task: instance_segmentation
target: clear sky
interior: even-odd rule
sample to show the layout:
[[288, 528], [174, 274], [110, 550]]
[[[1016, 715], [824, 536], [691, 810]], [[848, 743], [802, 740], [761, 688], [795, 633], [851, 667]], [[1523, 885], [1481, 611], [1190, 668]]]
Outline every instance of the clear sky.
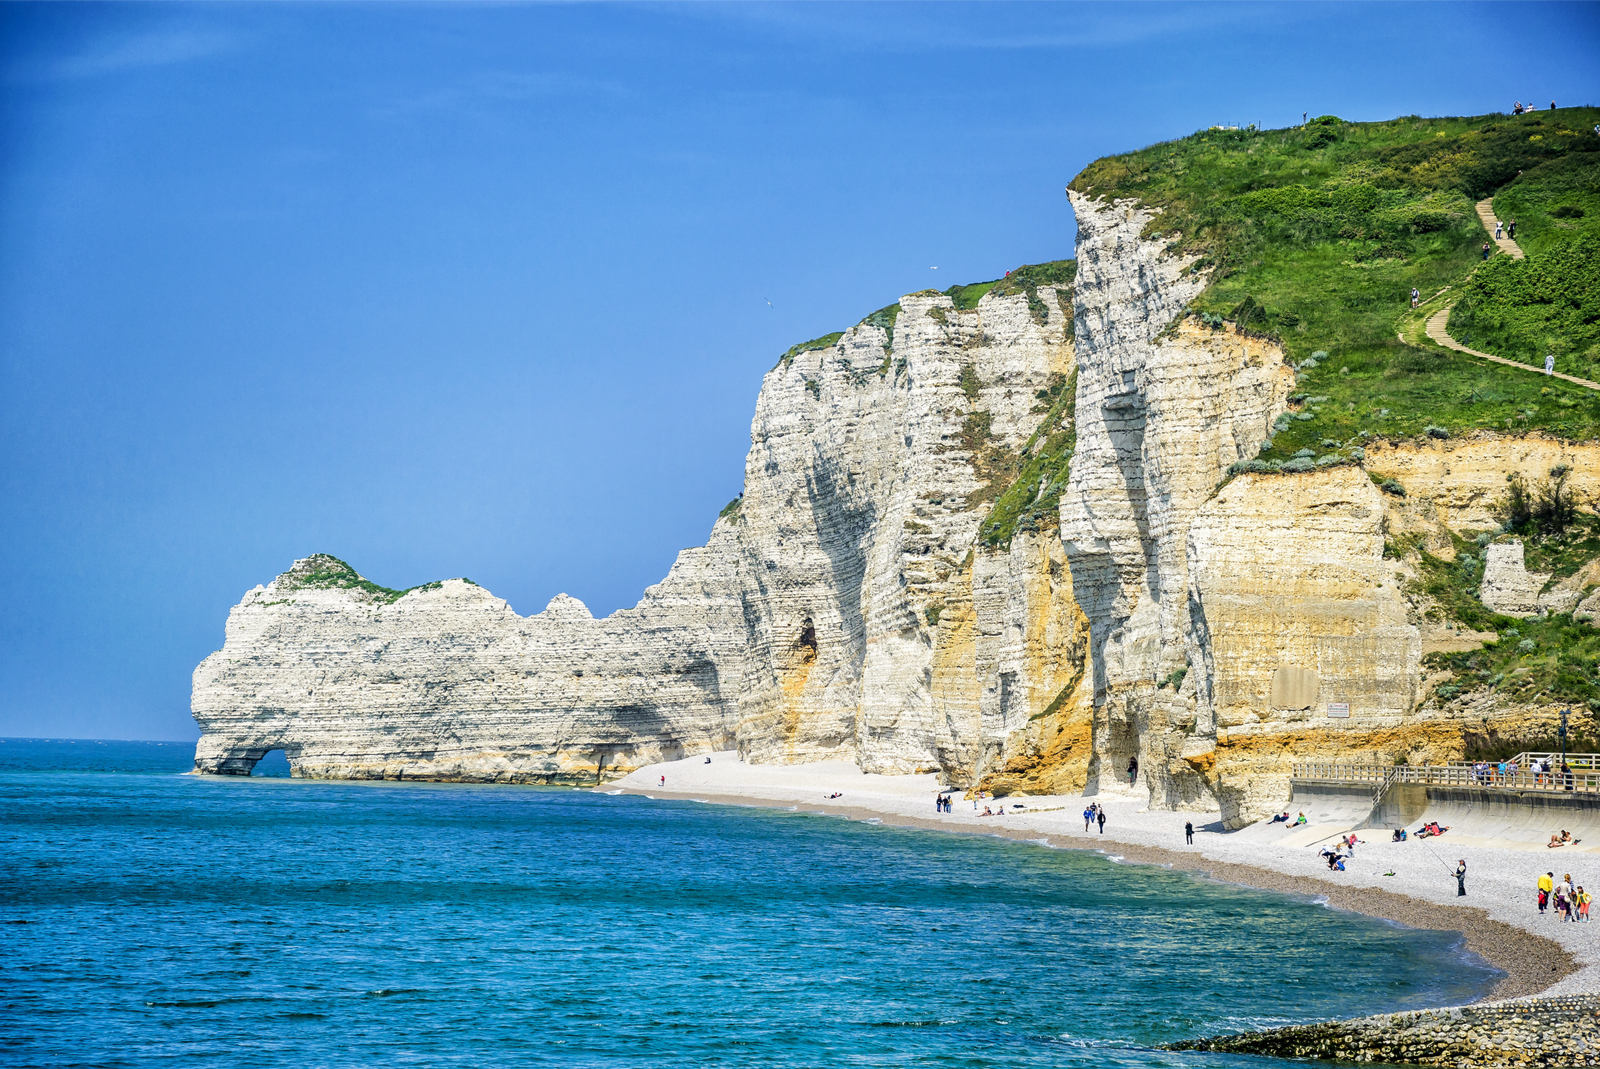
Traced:
[[1072, 256], [1074, 223], [1062, 188], [1091, 159], [1223, 123], [1295, 124], [1303, 111], [1361, 120], [1508, 110], [1513, 101], [1600, 103], [1600, 11], [1593, 5], [628, 5], [0, 5], [0, 736], [193, 739], [188, 703], [192, 667], [221, 644], [228, 607], [304, 554], [329, 551], [388, 587], [466, 574], [528, 614], [564, 590], [602, 614], [633, 603], [738, 492], [760, 378], [790, 344], [848, 326], [907, 291], [993, 278], [1020, 264]]

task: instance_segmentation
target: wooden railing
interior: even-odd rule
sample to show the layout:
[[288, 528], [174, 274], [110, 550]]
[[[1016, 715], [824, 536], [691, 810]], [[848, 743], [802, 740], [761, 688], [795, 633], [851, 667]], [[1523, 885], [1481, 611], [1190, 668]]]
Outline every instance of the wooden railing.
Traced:
[[[1600, 794], [1600, 754], [1567, 754], [1567, 766], [1570, 771], [1564, 774], [1560, 770], [1560, 754], [1519, 754], [1513, 765], [1509, 760], [1503, 773], [1499, 761], [1482, 764], [1461, 763], [1417, 766], [1403, 765], [1395, 766], [1325, 762], [1303, 762], [1293, 765], [1293, 779], [1368, 784], [1374, 787], [1374, 803], [1379, 801], [1392, 783], [1412, 783], [1443, 786], [1488, 787], [1524, 790], [1570, 791]], [[1532, 771], [1533, 760], [1547, 757], [1551, 757], [1552, 772]]]

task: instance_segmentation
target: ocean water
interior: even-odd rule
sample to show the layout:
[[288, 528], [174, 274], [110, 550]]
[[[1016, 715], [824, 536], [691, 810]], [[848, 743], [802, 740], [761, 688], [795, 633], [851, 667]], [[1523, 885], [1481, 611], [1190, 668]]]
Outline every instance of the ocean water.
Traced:
[[1264, 1066], [1291, 1063], [1151, 1050], [1162, 1041], [1252, 1027], [1472, 1000], [1497, 974], [1463, 956], [1454, 935], [1408, 930], [1304, 901], [1037, 845], [888, 827], [803, 812], [718, 806], [547, 788], [305, 782], [282, 778], [203, 779], [184, 775], [193, 751], [181, 744], [0, 742], [0, 1064], [105, 1066], [812, 1066], [1044, 1067]]

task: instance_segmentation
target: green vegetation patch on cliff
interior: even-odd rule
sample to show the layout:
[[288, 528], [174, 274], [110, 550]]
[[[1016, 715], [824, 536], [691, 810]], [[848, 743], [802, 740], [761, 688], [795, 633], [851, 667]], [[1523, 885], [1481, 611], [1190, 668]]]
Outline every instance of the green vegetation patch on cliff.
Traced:
[[[279, 580], [280, 587], [287, 590], [312, 588], [319, 589], [341, 589], [355, 591], [373, 601], [390, 604], [413, 592], [436, 590], [442, 587], [442, 581], [434, 581], [402, 590], [384, 587], [363, 578], [346, 562], [327, 554], [316, 554], [303, 561]], [[470, 579], [463, 578], [464, 582], [473, 583]]]
[[[1521, 619], [1496, 613], [1484, 606], [1477, 596], [1482, 577], [1482, 545], [1456, 537], [1457, 560], [1449, 561], [1417, 550], [1418, 577], [1410, 593], [1427, 595], [1436, 604], [1427, 614], [1438, 622], [1452, 621], [1478, 631], [1497, 631], [1499, 638], [1474, 651], [1427, 654], [1423, 664], [1433, 671], [1449, 671], [1453, 678], [1437, 687], [1436, 694], [1445, 701], [1476, 689], [1489, 689], [1517, 702], [1571, 702], [1600, 710], [1600, 630], [1567, 614]], [[1592, 519], [1586, 518], [1560, 535], [1540, 540], [1543, 559], [1563, 558], [1567, 542], [1576, 548], [1592, 539]]]
[[1075, 424], [1071, 417], [1074, 403], [1076, 375], [1076, 371], [1070, 376], [1054, 373], [1046, 388], [1037, 392], [1033, 412], [1045, 415], [1014, 463], [1018, 470], [1011, 484], [997, 495], [994, 506], [980, 527], [979, 541], [987, 547], [1008, 547], [1018, 531], [1053, 529], [1059, 525], [1059, 500], [1068, 479], [1070, 462], [1075, 446]]
[[1052, 314], [1048, 304], [1037, 293], [1040, 286], [1056, 286], [1059, 312], [1067, 321], [1070, 337], [1072, 314], [1069, 292], [1078, 267], [1075, 258], [1032, 265], [1025, 265], [1012, 271], [1004, 278], [986, 282], [952, 286], [942, 292], [952, 298], [956, 310], [965, 311], [974, 309], [985, 294], [992, 292], [998, 296], [1023, 294], [1027, 297], [1031, 315], [1043, 326]]
[[874, 312], [866, 317], [862, 322], [867, 325], [877, 327], [885, 331], [886, 339], [884, 345], [886, 355], [892, 348], [895, 323], [901, 310], [901, 306], [898, 302]]
[[834, 332], [793, 346], [781, 355], [779, 363], [783, 366], [788, 367], [795, 357], [804, 352], [830, 348], [836, 344], [843, 337], [843, 332]]
[[1041, 327], [1050, 321], [1052, 307], [1037, 293], [1040, 286], [1055, 286], [1058, 300], [1056, 314], [1064, 317], [1067, 323], [1067, 335], [1071, 337], [1073, 317], [1069, 298], [1063, 305], [1059, 300], [1070, 293], [1077, 268], [1077, 260], [1069, 259], [1034, 265], [1025, 265], [1011, 272], [1005, 278], [994, 283], [990, 291], [997, 296], [1021, 294], [1026, 297], [1031, 315]]
[[1454, 435], [1478, 427], [1519, 430], [1536, 426], [1561, 436], [1587, 438], [1600, 433], [1600, 400], [1581, 388], [1473, 360], [1440, 348], [1407, 344], [1398, 337], [1415, 286], [1427, 301], [1449, 287], [1459, 287], [1479, 264], [1485, 235], [1473, 203], [1524, 173], [1587, 149], [1600, 109], [1576, 108], [1536, 116], [1420, 119], [1354, 124], [1326, 115], [1302, 128], [1283, 130], [1211, 130], [1091, 164], [1071, 183], [1075, 191], [1101, 199], [1132, 198], [1159, 210], [1144, 236], [1165, 242], [1169, 254], [1194, 258], [1191, 270], [1211, 269], [1211, 284], [1191, 307], [1218, 328], [1225, 319], [1279, 341], [1297, 368], [1302, 394], [1322, 398], [1277, 426], [1265, 458], [1285, 459], [1308, 448], [1321, 456], [1324, 441], [1348, 442], [1358, 436], [1411, 437], [1434, 426]]

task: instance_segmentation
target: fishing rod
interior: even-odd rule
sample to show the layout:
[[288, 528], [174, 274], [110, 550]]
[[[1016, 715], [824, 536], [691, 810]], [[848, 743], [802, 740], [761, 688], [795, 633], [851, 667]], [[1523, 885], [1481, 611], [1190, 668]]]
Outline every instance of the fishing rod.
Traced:
[[1455, 870], [1441, 859], [1438, 857], [1437, 853], [1433, 851], [1430, 845], [1424, 842], [1423, 844], [1430, 854], [1450, 873], [1452, 877], [1455, 875]]

